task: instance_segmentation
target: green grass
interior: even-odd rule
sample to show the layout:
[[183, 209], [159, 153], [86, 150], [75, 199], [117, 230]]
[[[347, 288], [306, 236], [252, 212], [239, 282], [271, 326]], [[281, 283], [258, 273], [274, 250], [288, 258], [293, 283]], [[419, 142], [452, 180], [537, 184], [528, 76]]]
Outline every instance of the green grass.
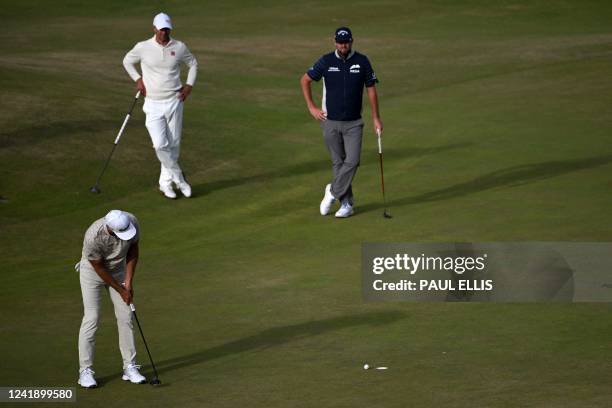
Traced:
[[[79, 257], [84, 229], [113, 207], [135, 212], [142, 225], [141, 257], [136, 278], [136, 298], [142, 323], [165, 385], [158, 389], [125, 385], [118, 377], [120, 362], [112, 308], [106, 298], [97, 338], [96, 371], [104, 386], [97, 390], [77, 391], [79, 406], [111, 406], [392, 407], [602, 407], [611, 402], [609, 304], [488, 304], [364, 303], [361, 298], [360, 251], [362, 241], [612, 241], [610, 204], [612, 199], [612, 6], [603, 1], [323, 2], [290, 3], [269, 0], [217, 2], [72, 2], [21, 1], [3, 5], [0, 64], [0, 191], [0, 249], [2, 264], [0, 292], [0, 385], [74, 386], [78, 367], [76, 345], [82, 310], [78, 277], [70, 267]], [[361, 165], [355, 182], [356, 216], [342, 221], [318, 215], [318, 203], [331, 170], [318, 126], [309, 117], [299, 90], [299, 76], [322, 54], [330, 50], [332, 29], [345, 23], [354, 30], [355, 48], [369, 55], [379, 77], [381, 111], [385, 126], [385, 179], [393, 220], [383, 220], [376, 149], [367, 103], [365, 107], [366, 133]], [[186, 106], [182, 159], [196, 197], [169, 202], [156, 193], [158, 169], [139, 105], [104, 178], [99, 197], [89, 193], [133, 96], [133, 86], [121, 65], [122, 56], [135, 42], [150, 36], [150, 18], [162, 8], [174, 17], [176, 37], [186, 42], [200, 61], [199, 80]], [[389, 365], [387, 372], [363, 371], [363, 362]], [[145, 350], [139, 342], [139, 361], [146, 365]]]

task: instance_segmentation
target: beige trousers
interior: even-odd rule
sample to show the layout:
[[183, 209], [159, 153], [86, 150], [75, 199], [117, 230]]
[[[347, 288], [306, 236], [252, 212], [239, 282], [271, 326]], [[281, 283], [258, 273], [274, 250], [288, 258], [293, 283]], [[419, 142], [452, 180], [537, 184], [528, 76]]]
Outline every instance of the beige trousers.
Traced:
[[[80, 328], [78, 341], [80, 370], [93, 366], [95, 347], [95, 336], [100, 316], [100, 303], [103, 290], [108, 292], [112, 301], [117, 322], [119, 338], [119, 346], [123, 361], [123, 368], [135, 363], [136, 351], [133, 330], [132, 313], [130, 308], [123, 300], [117, 291], [108, 287], [91, 266], [85, 261], [81, 261], [80, 274], [80, 283], [82, 294], [84, 310], [84, 314]], [[124, 281], [124, 272], [112, 275], [119, 283]]]

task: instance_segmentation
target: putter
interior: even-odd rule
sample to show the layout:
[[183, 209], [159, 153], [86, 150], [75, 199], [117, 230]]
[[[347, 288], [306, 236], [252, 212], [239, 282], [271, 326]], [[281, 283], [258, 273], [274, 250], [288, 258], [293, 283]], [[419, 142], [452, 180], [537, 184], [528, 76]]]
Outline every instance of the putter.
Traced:
[[378, 140], [379, 161], [380, 165], [381, 181], [382, 193], [384, 205], [384, 210], [383, 217], [388, 219], [392, 218], [387, 208], [387, 205], [385, 195], [384, 177], [383, 164], [382, 142], [381, 139], [381, 129], [376, 129]]
[[130, 109], [126, 116], [120, 129], [116, 137], [111, 151], [106, 161], [104, 166], [95, 183], [90, 189], [90, 192], [98, 194], [102, 191], [99, 188], [99, 184], [102, 177], [119, 142], [123, 132], [125, 128], [135, 106], [138, 100], [140, 95], [140, 91], [138, 91], [135, 96], [134, 100]]
[[136, 321], [148, 355], [151, 364], [154, 372], [154, 377], [148, 383], [153, 386], [157, 386], [161, 384], [161, 381], [159, 380], [157, 371], [150, 352], [143, 332], [136, 313], [136, 309], [133, 303], [130, 303], [130, 308]]

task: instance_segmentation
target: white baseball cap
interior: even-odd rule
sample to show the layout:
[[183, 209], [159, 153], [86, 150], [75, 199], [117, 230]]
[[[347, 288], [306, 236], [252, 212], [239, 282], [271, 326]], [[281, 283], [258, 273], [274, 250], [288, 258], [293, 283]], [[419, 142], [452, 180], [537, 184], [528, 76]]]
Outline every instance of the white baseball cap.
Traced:
[[106, 225], [110, 228], [115, 235], [122, 240], [129, 240], [133, 238], [136, 234], [136, 228], [129, 218], [125, 212], [118, 210], [111, 210], [105, 217], [105, 221]]
[[163, 13], [160, 13], [155, 16], [153, 21], [153, 25], [159, 30], [166, 28], [172, 29], [172, 25], [170, 16], [162, 12]]

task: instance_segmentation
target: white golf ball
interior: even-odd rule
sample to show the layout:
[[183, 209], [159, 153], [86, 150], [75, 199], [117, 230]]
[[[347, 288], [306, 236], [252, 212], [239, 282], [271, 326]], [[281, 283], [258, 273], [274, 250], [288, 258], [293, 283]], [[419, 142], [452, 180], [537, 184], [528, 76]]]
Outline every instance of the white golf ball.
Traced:
[[368, 370], [369, 369], [369, 365], [367, 364], [368, 363], [364, 364], [363, 368], [365, 369], [363, 370]]

